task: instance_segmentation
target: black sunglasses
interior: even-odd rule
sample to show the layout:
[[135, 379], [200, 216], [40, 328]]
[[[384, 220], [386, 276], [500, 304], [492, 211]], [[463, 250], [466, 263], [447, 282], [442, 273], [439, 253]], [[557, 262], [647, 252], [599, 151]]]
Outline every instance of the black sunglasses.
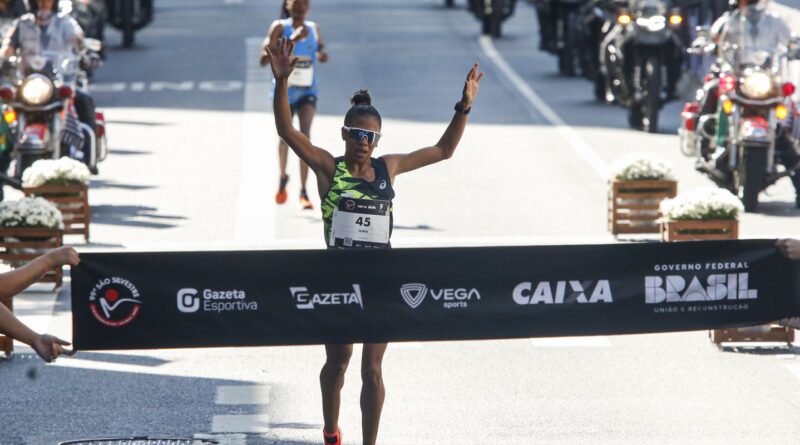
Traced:
[[343, 126], [343, 127], [347, 133], [349, 138], [355, 141], [361, 141], [362, 138], [366, 138], [369, 144], [376, 144], [381, 137], [381, 133], [359, 128]]

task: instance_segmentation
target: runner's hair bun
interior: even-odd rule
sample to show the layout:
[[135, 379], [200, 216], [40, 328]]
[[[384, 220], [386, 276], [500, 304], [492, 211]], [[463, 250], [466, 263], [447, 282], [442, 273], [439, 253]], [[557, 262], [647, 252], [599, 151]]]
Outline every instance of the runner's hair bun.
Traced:
[[360, 90], [355, 92], [352, 97], [350, 101], [352, 105], [364, 105], [368, 106], [371, 105], [371, 97], [368, 92], [368, 90]]

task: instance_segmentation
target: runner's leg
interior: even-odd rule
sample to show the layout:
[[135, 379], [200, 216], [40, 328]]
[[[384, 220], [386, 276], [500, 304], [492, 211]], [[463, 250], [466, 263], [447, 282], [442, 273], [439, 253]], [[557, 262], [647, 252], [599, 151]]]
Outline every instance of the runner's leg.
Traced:
[[[311, 139], [310, 134], [311, 127], [315, 114], [316, 108], [313, 102], [306, 102], [301, 107], [298, 114], [300, 126], [300, 130], [309, 140]], [[301, 190], [305, 190], [309, 169], [307, 164], [301, 160], [300, 163], [300, 170]]]
[[385, 389], [382, 377], [382, 361], [388, 343], [363, 344], [361, 372], [362, 382], [361, 403], [363, 444], [372, 445], [376, 443], [381, 413], [385, 397]]
[[349, 363], [353, 348], [352, 344], [345, 345], [325, 345], [326, 351], [326, 361], [320, 374], [320, 381], [322, 396], [323, 410], [323, 414], [326, 432], [333, 433], [337, 432], [340, 406], [340, 392], [343, 386], [345, 373]]
[[282, 140], [284, 139], [279, 139], [279, 145], [278, 149], [279, 153], [279, 159], [280, 177], [282, 178], [286, 177], [286, 170], [288, 159], [288, 145]]

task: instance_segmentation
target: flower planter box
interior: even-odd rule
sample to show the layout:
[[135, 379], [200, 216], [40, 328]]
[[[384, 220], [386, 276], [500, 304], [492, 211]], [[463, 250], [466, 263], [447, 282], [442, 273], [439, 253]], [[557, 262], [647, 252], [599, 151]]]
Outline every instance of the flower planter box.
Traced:
[[[660, 224], [662, 241], [722, 240], [738, 239], [738, 220], [682, 220], [680, 221], [661, 221]], [[709, 330], [709, 337], [712, 342], [717, 345], [728, 342], [777, 342], [791, 344], [794, 340], [794, 330], [774, 324], [766, 325], [762, 329], [754, 328], [734, 328]]]
[[[0, 228], [0, 261], [15, 267], [37, 258], [47, 251], [63, 246], [63, 231], [59, 229], [37, 228]], [[56, 289], [61, 287], [63, 282], [63, 269], [59, 267], [45, 273], [37, 282], [42, 283], [54, 283]]]
[[738, 239], [738, 220], [668, 220], [666, 221], [662, 220], [659, 224], [662, 241], [680, 241], [703, 240], [725, 240]]
[[[11, 337], [5, 336], [0, 335], [0, 350], [4, 352], [7, 357], [9, 357], [13, 351], [13, 340]], [[7, 300], [2, 302], [8, 309], [13, 311], [13, 303], [11, 298]]]
[[22, 189], [26, 196], [32, 196], [41, 197], [53, 203], [59, 210], [62, 214], [64, 226], [64, 234], [76, 234], [83, 235], [86, 242], [89, 242], [90, 208], [88, 198], [88, 186], [83, 184], [75, 184], [73, 185], [48, 185], [37, 187], [26, 187]]
[[659, 205], [663, 199], [676, 197], [677, 191], [677, 182], [672, 180], [650, 180], [628, 181], [613, 180], [608, 183], [608, 229], [612, 234], [659, 233], [658, 219], [660, 218]]
[[722, 329], [709, 331], [709, 338], [713, 343], [718, 345], [725, 342], [777, 342], [790, 344], [794, 342], [795, 334], [794, 329], [789, 328], [779, 325], [773, 324], [760, 331], [756, 329], [740, 328]]

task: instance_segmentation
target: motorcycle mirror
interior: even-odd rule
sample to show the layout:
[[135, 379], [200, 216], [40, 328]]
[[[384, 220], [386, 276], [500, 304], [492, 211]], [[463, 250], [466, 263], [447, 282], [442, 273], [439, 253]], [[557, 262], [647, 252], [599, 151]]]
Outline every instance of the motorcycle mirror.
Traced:
[[697, 38], [698, 37], [704, 37], [708, 38], [711, 34], [711, 30], [709, 26], [697, 26], [695, 29]]
[[792, 59], [800, 59], [800, 36], [793, 34], [792, 35], [788, 45], [788, 57]]
[[84, 38], [84, 45], [90, 50], [96, 52], [100, 52], [102, 49], [102, 42], [96, 39], [90, 38]]

